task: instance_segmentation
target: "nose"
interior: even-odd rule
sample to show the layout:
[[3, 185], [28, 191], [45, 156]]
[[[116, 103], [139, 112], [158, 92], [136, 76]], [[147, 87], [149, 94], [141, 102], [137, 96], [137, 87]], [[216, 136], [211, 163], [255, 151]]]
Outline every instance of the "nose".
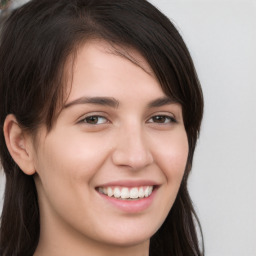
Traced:
[[112, 159], [114, 164], [120, 166], [125, 166], [130, 168], [134, 170], [140, 170], [153, 163], [153, 158], [147, 137], [143, 132], [141, 128], [132, 127], [131, 129], [128, 128], [124, 129], [120, 129], [117, 135], [116, 140], [116, 145], [114, 150], [112, 154]]

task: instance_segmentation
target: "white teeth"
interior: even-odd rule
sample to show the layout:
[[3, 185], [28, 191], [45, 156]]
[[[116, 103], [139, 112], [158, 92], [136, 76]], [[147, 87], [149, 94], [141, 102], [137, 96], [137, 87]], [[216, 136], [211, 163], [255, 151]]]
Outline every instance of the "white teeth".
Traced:
[[130, 191], [130, 198], [134, 198], [133, 199], [140, 197], [138, 196], [139, 192], [138, 188], [132, 188]]
[[126, 199], [130, 197], [130, 194], [128, 188], [122, 188], [121, 193], [121, 197], [122, 199]]
[[147, 187], [145, 191], [145, 197], [148, 197], [149, 195], [149, 187]]
[[125, 187], [99, 187], [98, 190], [99, 192], [108, 196], [111, 197], [119, 198], [124, 199], [137, 199], [146, 197], [150, 196], [153, 190], [153, 186], [145, 186], [141, 187], [135, 187], [131, 188]]
[[139, 188], [138, 196], [141, 198], [145, 197], [144, 196], [144, 191], [142, 187]]
[[109, 197], [113, 196], [114, 193], [113, 192], [112, 188], [110, 187], [107, 188], [107, 193], [106, 193]]
[[120, 189], [116, 187], [114, 190], [114, 196], [115, 198], [119, 198], [121, 194], [121, 193]]

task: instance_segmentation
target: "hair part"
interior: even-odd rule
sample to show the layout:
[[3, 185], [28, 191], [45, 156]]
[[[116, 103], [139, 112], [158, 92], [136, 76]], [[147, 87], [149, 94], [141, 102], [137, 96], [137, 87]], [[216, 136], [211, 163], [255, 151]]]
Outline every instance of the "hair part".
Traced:
[[199, 81], [191, 58], [183, 39], [168, 18], [145, 0], [50, 0], [33, 0], [22, 7], [14, 11], [4, 25], [0, 43], [0, 122], [1, 132], [0, 136], [1, 160], [6, 176], [6, 183], [0, 233], [0, 252], [2, 256], [19, 255], [33, 255], [38, 243], [40, 227], [39, 222], [39, 213], [36, 190], [33, 177], [25, 175], [11, 157], [6, 146], [3, 131], [3, 126], [6, 116], [11, 113], [15, 115], [20, 125], [29, 132], [35, 133], [40, 125], [46, 124], [49, 131], [67, 95], [67, 73], [65, 69], [68, 60], [80, 45], [89, 40], [96, 39], [104, 40], [110, 44], [124, 49], [129, 48], [138, 51], [145, 59], [151, 67], [165, 94], [175, 99], [182, 107], [184, 123], [187, 134], [189, 146], [189, 153], [185, 173], [175, 202], [163, 225], [151, 239], [150, 248], [150, 255], [191, 255], [195, 256], [204, 254], [200, 251], [194, 219], [196, 215], [187, 190], [187, 179], [191, 169], [194, 151], [199, 133], [203, 112], [203, 97]]

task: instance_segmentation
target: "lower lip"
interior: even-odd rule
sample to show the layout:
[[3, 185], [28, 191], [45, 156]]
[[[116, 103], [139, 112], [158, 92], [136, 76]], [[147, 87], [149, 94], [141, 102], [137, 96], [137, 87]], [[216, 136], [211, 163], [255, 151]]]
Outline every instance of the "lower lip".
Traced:
[[150, 196], [136, 200], [126, 200], [118, 199], [113, 197], [109, 197], [106, 195], [98, 192], [102, 198], [110, 203], [110, 204], [124, 212], [129, 213], [137, 213], [142, 212], [149, 208], [150, 206], [153, 202], [157, 189], [156, 187], [152, 192]]

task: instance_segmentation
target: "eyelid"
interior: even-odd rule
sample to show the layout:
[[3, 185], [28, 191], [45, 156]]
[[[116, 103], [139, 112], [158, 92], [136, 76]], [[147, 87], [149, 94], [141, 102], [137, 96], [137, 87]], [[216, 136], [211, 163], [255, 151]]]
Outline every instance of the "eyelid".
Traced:
[[[178, 122], [174, 114], [167, 112], [169, 113], [158, 112], [160, 113], [155, 113], [150, 115], [150, 116], [147, 120], [147, 122], [152, 123], [156, 123], [154, 122], [149, 122], [149, 120], [155, 117], [165, 117], [170, 119], [170, 122], [167, 124], [172, 123], [176, 123]], [[167, 123], [163, 123], [161, 124], [166, 124]], [[160, 124], [162, 123], [158, 123]]]
[[[148, 124], [149, 123], [160, 125], [169, 125], [174, 123], [178, 123], [177, 122], [173, 117], [164, 115], [157, 115], [152, 117], [148, 120]], [[155, 120], [149, 121], [154, 118], [156, 117], [161, 117], [166, 119], [165, 121], [167, 120], [167, 122], [161, 122], [153, 121]]]
[[[91, 126], [102, 125], [109, 123], [110, 123], [110, 121], [106, 114], [107, 113], [97, 112], [91, 112], [87, 114], [85, 114], [78, 119], [77, 123], [91, 125]], [[98, 124], [91, 124], [87, 122], [85, 122], [85, 118], [86, 119], [91, 117], [95, 117], [102, 118], [106, 119], [106, 122]]]

